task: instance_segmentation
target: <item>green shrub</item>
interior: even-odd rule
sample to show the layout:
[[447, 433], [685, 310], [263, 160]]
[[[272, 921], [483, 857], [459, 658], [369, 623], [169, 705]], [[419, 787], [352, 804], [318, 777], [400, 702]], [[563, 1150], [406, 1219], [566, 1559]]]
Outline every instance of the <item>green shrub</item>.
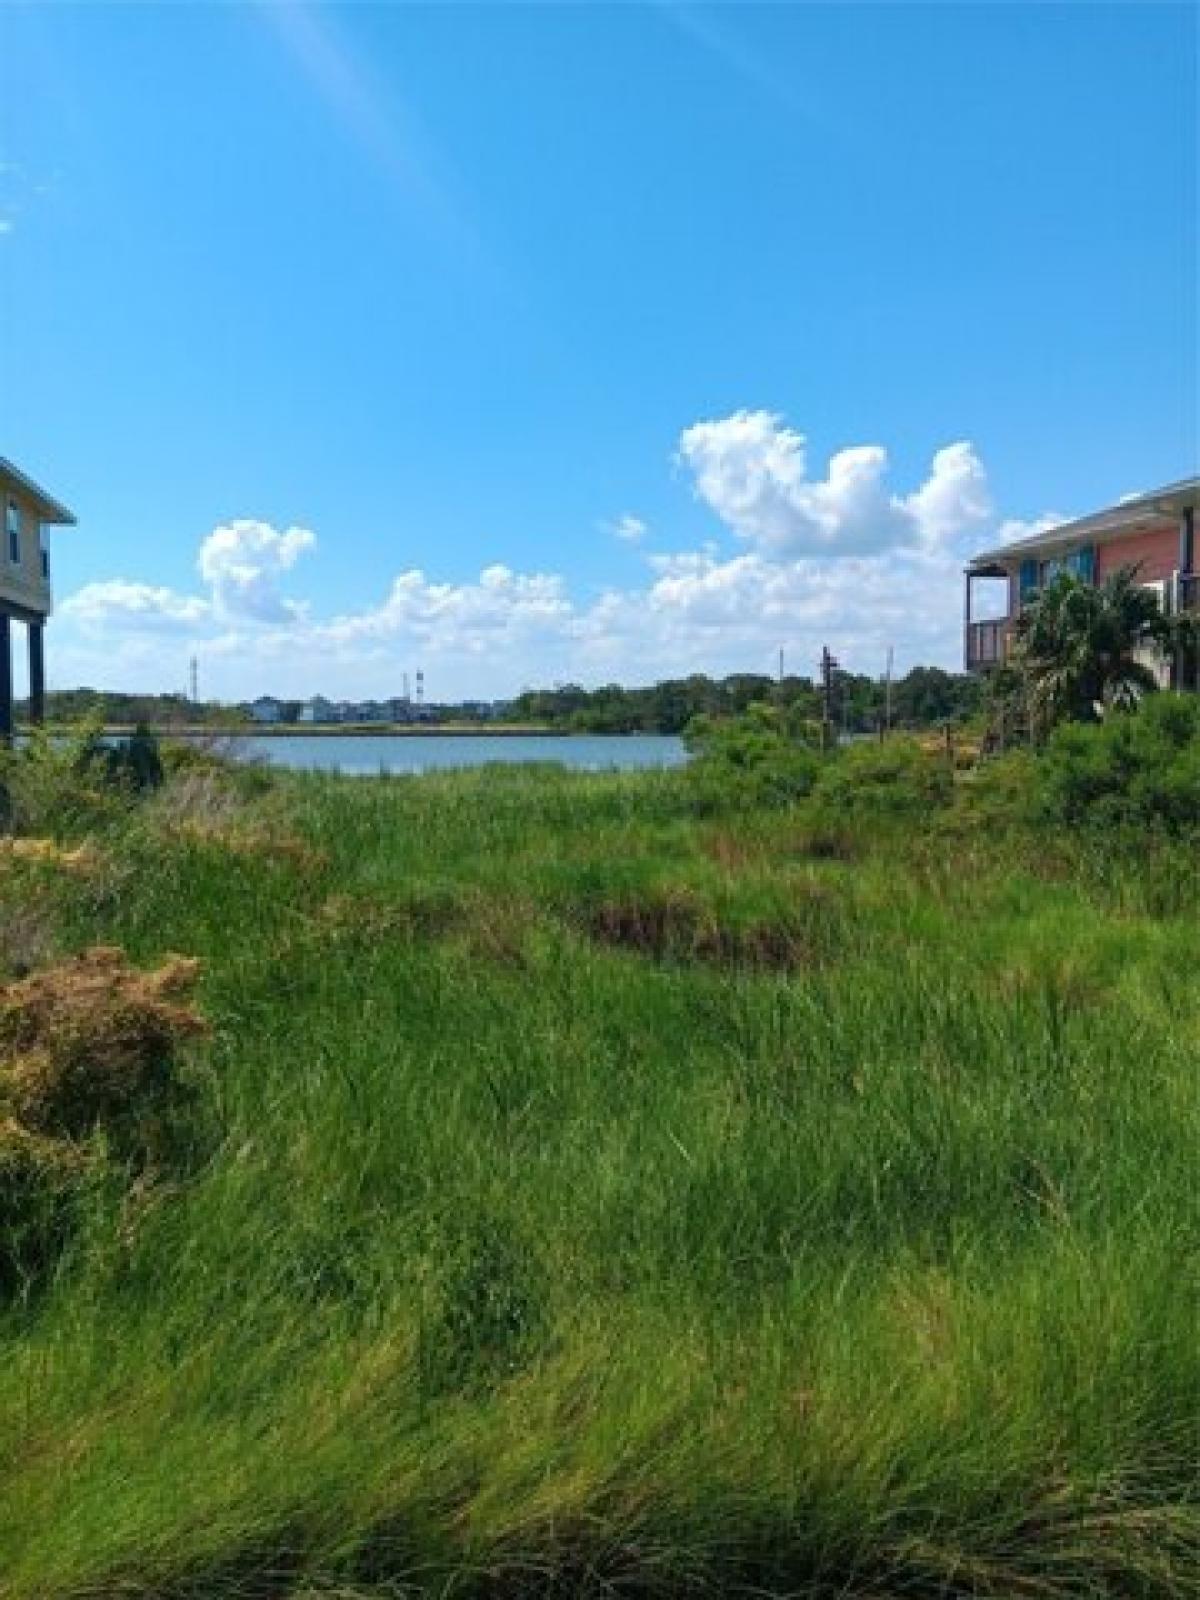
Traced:
[[832, 813], [908, 817], [921, 816], [948, 803], [953, 793], [953, 775], [944, 756], [926, 751], [913, 739], [891, 739], [884, 743], [864, 742], [839, 752], [822, 770], [812, 797], [819, 808]]
[[1200, 827], [1200, 698], [1161, 693], [1147, 698], [1136, 713], [1112, 713], [1099, 725], [1065, 725], [1054, 732], [1037, 768], [1041, 807], [1051, 819], [1076, 824], [1157, 826], [1176, 833]]
[[0, 751], [0, 819], [5, 829], [20, 834], [71, 837], [110, 825], [127, 811], [132, 791], [122, 783], [110, 781], [100, 729], [92, 726], [70, 736], [53, 736], [37, 729], [19, 748]]
[[811, 742], [811, 725], [791, 719], [786, 710], [758, 703], [740, 717], [719, 719], [702, 716], [690, 722], [684, 737], [693, 759], [686, 774], [700, 811], [716, 811], [732, 806], [789, 806], [812, 791], [822, 763]]

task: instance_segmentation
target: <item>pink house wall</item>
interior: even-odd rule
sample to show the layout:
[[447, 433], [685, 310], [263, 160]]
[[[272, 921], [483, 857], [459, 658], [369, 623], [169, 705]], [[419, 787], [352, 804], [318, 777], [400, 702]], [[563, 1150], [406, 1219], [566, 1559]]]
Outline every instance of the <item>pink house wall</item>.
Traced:
[[[1172, 521], [1125, 535], [1096, 545], [1096, 581], [1101, 582], [1124, 565], [1140, 564], [1139, 580], [1149, 583], [1172, 577], [1179, 566], [1179, 525]], [[1020, 612], [1019, 567], [1015, 565], [1009, 572], [1008, 615], [1014, 619]]]
[[1098, 581], [1102, 581], [1120, 567], [1129, 564], [1141, 564], [1139, 579], [1144, 582], [1153, 582], [1172, 577], [1179, 565], [1179, 529], [1177, 523], [1170, 522], [1097, 545], [1096, 575]]

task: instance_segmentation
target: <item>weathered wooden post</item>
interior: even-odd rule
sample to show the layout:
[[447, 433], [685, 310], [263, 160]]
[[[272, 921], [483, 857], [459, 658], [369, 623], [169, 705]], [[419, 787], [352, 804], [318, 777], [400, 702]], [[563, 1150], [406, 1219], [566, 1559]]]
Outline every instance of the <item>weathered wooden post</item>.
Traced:
[[13, 729], [13, 692], [11, 646], [11, 622], [8, 614], [0, 611], [0, 743], [11, 744]]
[[27, 627], [28, 643], [29, 705], [29, 720], [32, 726], [41, 726], [45, 719], [45, 687], [43, 622], [29, 622]]

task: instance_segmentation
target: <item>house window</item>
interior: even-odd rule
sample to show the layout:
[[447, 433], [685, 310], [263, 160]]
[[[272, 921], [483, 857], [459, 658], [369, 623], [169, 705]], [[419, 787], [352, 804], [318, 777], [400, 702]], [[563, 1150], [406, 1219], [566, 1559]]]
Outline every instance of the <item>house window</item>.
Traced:
[[1095, 567], [1094, 546], [1085, 546], [1060, 556], [1050, 558], [1040, 564], [1040, 587], [1048, 587], [1056, 578], [1065, 573], [1089, 585], [1094, 581]]
[[1065, 569], [1083, 582], [1091, 584], [1094, 580], [1094, 546], [1085, 546], [1070, 553], [1065, 559]]
[[21, 560], [21, 521], [19, 508], [15, 501], [9, 500], [6, 505], [6, 531], [9, 559], [12, 564], [19, 565]]
[[48, 551], [43, 547], [40, 552], [40, 564], [42, 577], [45, 582], [49, 582], [50, 576], [50, 567]]

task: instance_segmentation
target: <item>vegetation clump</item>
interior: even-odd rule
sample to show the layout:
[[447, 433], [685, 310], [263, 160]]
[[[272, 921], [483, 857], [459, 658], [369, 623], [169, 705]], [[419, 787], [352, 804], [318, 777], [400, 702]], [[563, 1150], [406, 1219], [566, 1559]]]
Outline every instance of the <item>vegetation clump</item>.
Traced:
[[586, 917], [587, 930], [595, 941], [665, 960], [705, 962], [720, 965], [785, 969], [805, 959], [806, 947], [802, 932], [787, 921], [751, 921], [737, 925], [723, 918], [701, 899], [684, 888], [666, 889], [647, 895], [628, 895], [591, 906]]
[[81, 1184], [103, 1167], [116, 1164], [134, 1173], [169, 1163], [189, 1131], [184, 1118], [191, 1100], [179, 1068], [179, 1046], [207, 1031], [205, 1021], [188, 1004], [199, 970], [197, 962], [175, 956], [149, 972], [133, 968], [119, 948], [96, 947], [76, 957], [0, 987], [0, 1271], [0, 1285], [7, 1289], [47, 1265], [64, 1236], [67, 1207]]
[[1068, 823], [1088, 823], [1097, 827], [1140, 826], [1185, 832], [1195, 827], [1200, 806], [1200, 698], [1158, 694], [1150, 696], [1136, 715], [1114, 713], [1099, 724], [1066, 723], [1055, 731], [1036, 770], [1043, 803], [1049, 816]]

